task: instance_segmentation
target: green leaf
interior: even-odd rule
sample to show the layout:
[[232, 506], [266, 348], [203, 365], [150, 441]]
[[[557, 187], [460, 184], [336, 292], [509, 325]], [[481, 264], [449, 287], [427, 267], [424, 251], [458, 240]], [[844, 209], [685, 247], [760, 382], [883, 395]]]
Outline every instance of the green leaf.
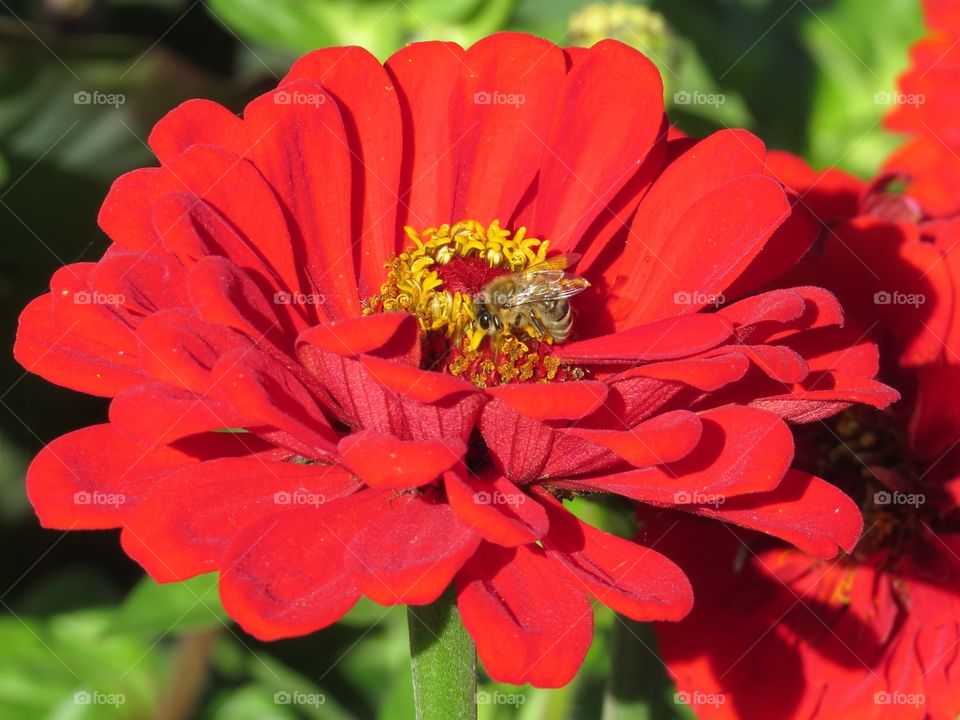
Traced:
[[443, 39], [469, 44], [485, 35], [502, 28], [516, 6], [516, 0], [413, 0], [407, 3], [398, 3], [391, 0], [274, 0], [267, 4], [260, 0], [208, 0], [207, 8], [219, 21], [244, 38], [293, 53], [301, 53], [320, 47], [336, 45], [361, 45], [382, 60], [414, 39]]
[[[267, 688], [275, 704], [292, 706], [298, 715], [321, 720], [352, 720], [352, 715], [336, 701], [332, 695], [312, 681], [266, 654], [257, 653], [249, 663], [249, 670], [262, 686]], [[317, 641], [318, 636], [314, 635], [312, 640]]]
[[217, 573], [210, 573], [180, 583], [158, 584], [147, 576], [133, 589], [116, 613], [110, 625], [110, 631], [116, 633], [148, 633], [164, 635], [171, 632], [219, 627], [229, 622], [229, 618], [221, 606], [217, 590]]
[[389, 53], [402, 45], [403, 6], [388, 0], [370, 0], [366, 2], [351, 0], [274, 0], [267, 4], [259, 0], [208, 0], [208, 9], [215, 17], [244, 37], [272, 46], [299, 53], [326, 46], [355, 44], [364, 46], [379, 57]]
[[279, 704], [275, 701], [274, 695], [266, 688], [254, 686], [248, 686], [239, 690], [224, 694], [214, 700], [212, 710], [209, 716], [209, 720], [292, 720], [297, 718], [295, 706], [291, 705]]
[[881, 119], [892, 107], [883, 100], [896, 90], [896, 76], [907, 67], [907, 49], [922, 33], [918, 4], [913, 0], [839, 0], [828, 7], [819, 9], [805, 21], [805, 39], [820, 72], [814, 94], [810, 122], [810, 160], [816, 166], [838, 166], [865, 176], [873, 175], [884, 157], [903, 140], [881, 128]]
[[164, 652], [152, 648], [150, 641], [127, 636], [104, 636], [104, 630], [109, 620], [108, 611], [96, 610], [58, 616], [48, 621], [8, 617], [0, 619], [0, 717], [22, 720], [73, 718], [88, 720], [149, 717], [158, 697], [157, 678], [162, 675], [160, 660]]

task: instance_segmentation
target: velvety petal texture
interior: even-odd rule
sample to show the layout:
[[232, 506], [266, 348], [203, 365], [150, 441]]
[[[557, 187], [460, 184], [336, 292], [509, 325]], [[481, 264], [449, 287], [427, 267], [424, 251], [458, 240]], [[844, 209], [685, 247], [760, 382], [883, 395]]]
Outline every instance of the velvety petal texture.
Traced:
[[[811, 282], [786, 283], [782, 277], [813, 245], [820, 225], [782, 178], [804, 177], [749, 132], [727, 129], [703, 139], [671, 139], [658, 71], [642, 53], [611, 39], [574, 52], [526, 34], [500, 32], [465, 49], [450, 43], [412, 43], [382, 64], [361, 48], [323, 48], [300, 58], [280, 83], [235, 114], [206, 99], [183, 103], [159, 122], [148, 140], [159, 166], [130, 172], [113, 183], [98, 219], [112, 246], [98, 262], [66, 265], [21, 316], [15, 356], [27, 370], [74, 390], [110, 398], [109, 422], [54, 438], [31, 464], [26, 489], [43, 525], [61, 529], [120, 528], [123, 549], [163, 583], [217, 571], [224, 607], [243, 629], [263, 641], [312, 633], [338, 621], [363, 595], [383, 605], [432, 603], [451, 587], [486, 670], [497, 681], [557, 688], [574, 677], [593, 639], [592, 599], [638, 621], [679, 621], [693, 607], [693, 589], [682, 569], [658, 549], [596, 529], [571, 512], [570, 498], [601, 493], [765, 533], [824, 559], [853, 547], [861, 526], [857, 507], [838, 488], [792, 467], [795, 445], [789, 423], [819, 421], [862, 401], [883, 408], [898, 395], [874, 379], [879, 367], [874, 343], [849, 327], [835, 295]], [[904, 259], [938, 283], [937, 252], [902, 237], [884, 237], [881, 270]], [[930, 355], [929, 336], [911, 338], [910, 357]], [[927, 306], [932, 330], [942, 331], [946, 309]], [[890, 311], [890, 324], [906, 334], [909, 315]]]

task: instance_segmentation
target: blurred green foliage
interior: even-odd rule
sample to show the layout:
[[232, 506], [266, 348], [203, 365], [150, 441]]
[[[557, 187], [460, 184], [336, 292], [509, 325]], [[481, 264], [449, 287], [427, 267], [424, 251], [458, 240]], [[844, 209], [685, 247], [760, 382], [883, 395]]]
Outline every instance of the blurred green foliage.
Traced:
[[[570, 20], [588, 4], [580, 0], [100, 0], [6, 0], [0, 4], [0, 266], [0, 323], [10, 346], [21, 307], [46, 288], [51, 273], [64, 263], [98, 258], [107, 244], [96, 224], [97, 208], [114, 176], [152, 161], [144, 141], [150, 128], [167, 110], [191, 96], [215, 99], [239, 112], [245, 102], [271, 85], [299, 53], [324, 44], [360, 43], [382, 58], [412, 40], [442, 38], [465, 44], [501, 28], [529, 31], [562, 43], [570, 42]], [[59, 533], [40, 529], [24, 496], [23, 477], [28, 459], [50, 438], [105, 418], [105, 401], [60, 390], [22, 372], [6, 352], [0, 356], [0, 543], [6, 549], [0, 560], [0, 718], [198, 718], [216, 720], [312, 718], [410, 718], [412, 701], [404, 611], [361, 602], [342, 622], [315, 637], [263, 644], [241, 633], [222, 612], [212, 576], [177, 585], [157, 586], [120, 552], [116, 533]], [[775, 147], [793, 150], [820, 166], [835, 165], [869, 176], [897, 140], [878, 126], [896, 75], [907, 67], [907, 48], [921, 33], [918, 2], [911, 0], [655, 0], [647, 5], [665, 18], [670, 34], [658, 37], [617, 17], [608, 32], [647, 51], [663, 72], [671, 117], [683, 130], [700, 135], [727, 126], [748, 126]], [[580, 674], [569, 687], [552, 692], [481, 683], [482, 720], [599, 718], [605, 694], [609, 696], [608, 717], [689, 717], [677, 704], [644, 632], [626, 631], [608, 610], [597, 608], [597, 639]], [[643, 673], [659, 688], [655, 704], [642, 707], [607, 686], [613, 652], [647, 659]], [[576, 510], [600, 522], [610, 510], [586, 505]]]

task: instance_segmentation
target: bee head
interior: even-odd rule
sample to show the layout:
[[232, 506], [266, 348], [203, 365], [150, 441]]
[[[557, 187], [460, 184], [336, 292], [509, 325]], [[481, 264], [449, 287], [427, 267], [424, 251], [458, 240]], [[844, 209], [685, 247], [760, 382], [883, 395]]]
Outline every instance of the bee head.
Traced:
[[477, 308], [477, 321], [481, 329], [489, 333], [493, 325], [493, 319], [486, 306], [481, 304]]
[[480, 295], [476, 300], [474, 305], [477, 318], [477, 322], [480, 328], [489, 335], [493, 335], [502, 329], [503, 325], [495, 312], [491, 312], [490, 307], [486, 301], [486, 295]]

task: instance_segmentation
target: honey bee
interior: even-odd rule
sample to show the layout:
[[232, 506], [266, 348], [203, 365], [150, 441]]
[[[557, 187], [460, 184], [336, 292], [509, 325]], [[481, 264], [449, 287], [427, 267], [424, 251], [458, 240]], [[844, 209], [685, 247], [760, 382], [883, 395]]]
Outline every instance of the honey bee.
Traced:
[[509, 333], [519, 338], [526, 336], [552, 343], [562, 343], [569, 337], [572, 327], [572, 313], [568, 298], [589, 288], [590, 284], [586, 279], [564, 271], [580, 259], [579, 254], [564, 254], [535, 264], [520, 272], [503, 275], [492, 280], [481, 289], [474, 301], [474, 308], [480, 328], [495, 339], [502, 339], [504, 333]]

